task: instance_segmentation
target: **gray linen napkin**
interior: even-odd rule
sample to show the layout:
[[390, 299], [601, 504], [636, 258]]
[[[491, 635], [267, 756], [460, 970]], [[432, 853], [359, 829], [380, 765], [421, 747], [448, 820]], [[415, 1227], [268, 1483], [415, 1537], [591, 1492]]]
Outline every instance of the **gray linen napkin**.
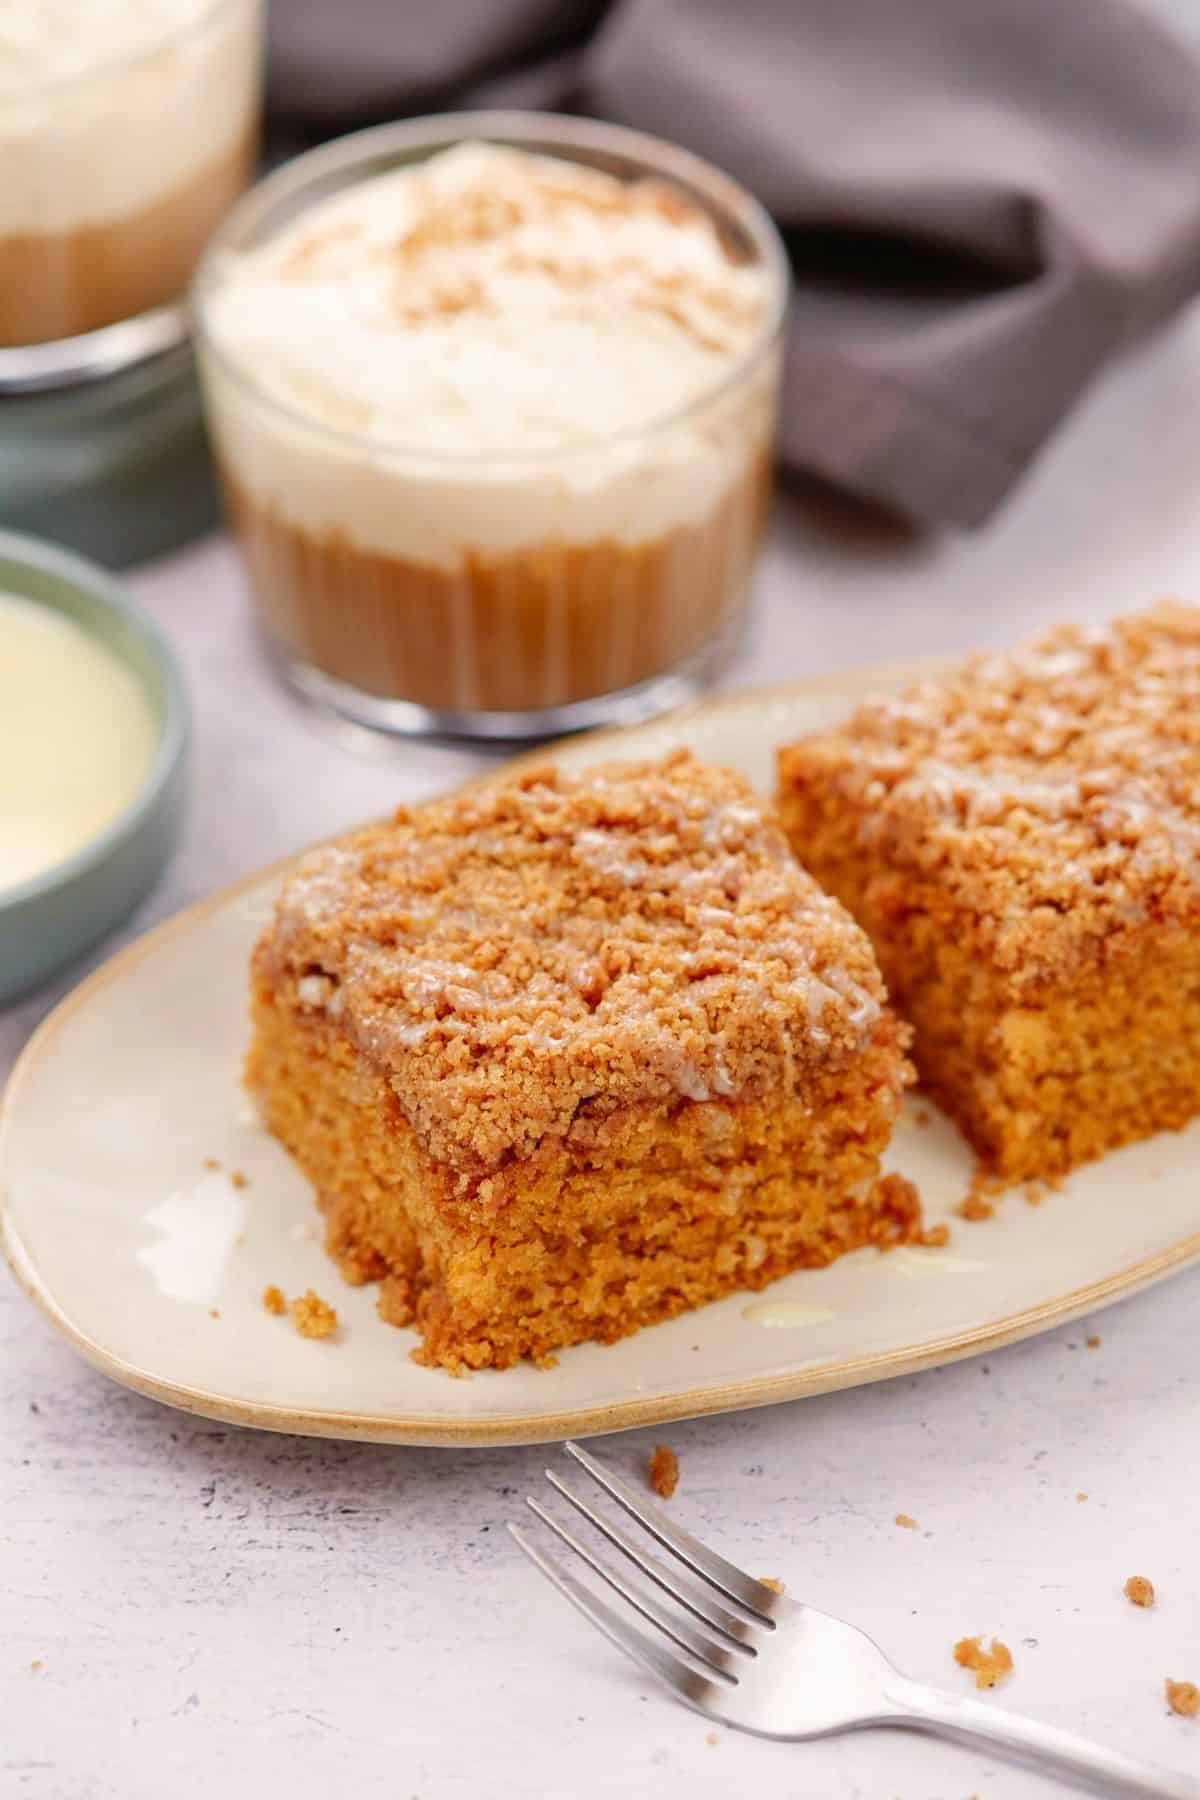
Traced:
[[724, 165], [770, 206], [788, 241], [797, 275], [780, 441], [784, 461], [923, 523], [978, 524], [990, 514], [1089, 381], [1126, 343], [1164, 319], [1200, 285], [1200, 66], [1170, 34], [1126, 0], [611, 0], [272, 0], [270, 104], [277, 127], [308, 140], [385, 117], [460, 105], [552, 106], [604, 115], [678, 141]]

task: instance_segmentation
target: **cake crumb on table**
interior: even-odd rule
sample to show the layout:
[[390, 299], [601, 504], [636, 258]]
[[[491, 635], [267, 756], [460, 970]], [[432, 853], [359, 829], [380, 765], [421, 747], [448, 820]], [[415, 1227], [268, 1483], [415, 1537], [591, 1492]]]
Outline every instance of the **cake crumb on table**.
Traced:
[[1141, 1608], [1149, 1608], [1154, 1606], [1156, 1597], [1152, 1582], [1144, 1576], [1134, 1575], [1126, 1580], [1123, 1591], [1127, 1599], [1134, 1605]]
[[207, 1170], [213, 1171], [220, 1170], [222, 1166], [219, 1159], [213, 1156], [209, 1156], [204, 1159], [203, 1167]]
[[293, 1324], [301, 1336], [318, 1339], [329, 1337], [336, 1330], [338, 1322], [336, 1311], [309, 1288], [304, 1295], [293, 1299], [288, 1306]]
[[654, 1449], [649, 1466], [649, 1482], [654, 1491], [665, 1499], [671, 1498], [676, 1490], [679, 1478], [679, 1461], [675, 1452], [667, 1446], [659, 1445]]
[[1100, 1346], [1102, 1341], [1099, 1335], [1092, 1334], [1088, 1336], [1085, 1341], [1088, 1348], [1096, 1348]]
[[901, 1528], [908, 1530], [918, 1530], [918, 1523], [915, 1519], [903, 1512], [898, 1512], [894, 1518], [894, 1523]]
[[786, 1587], [784, 1582], [778, 1578], [766, 1577], [759, 1577], [760, 1584], [767, 1587], [780, 1596], [786, 1596]]
[[264, 1289], [262, 1297], [262, 1303], [265, 1310], [270, 1314], [278, 1316], [284, 1314], [287, 1309], [287, 1303], [284, 1293], [277, 1285], [271, 1284]]
[[994, 1203], [971, 1191], [955, 1209], [959, 1217], [968, 1222], [981, 1222], [993, 1218], [995, 1213]]
[[1178, 1715], [1190, 1718], [1200, 1718], [1200, 1688], [1190, 1681], [1177, 1682], [1168, 1677], [1164, 1685], [1169, 1708]]
[[249, 1179], [241, 1169], [236, 1169], [232, 1171], [230, 1178], [232, 1186], [238, 1190], [245, 1190], [249, 1185]]
[[950, 1227], [945, 1222], [922, 1231], [919, 1241], [923, 1247], [940, 1248], [948, 1244], [950, 1240]]
[[984, 1650], [981, 1636], [961, 1638], [954, 1646], [954, 1661], [975, 1674], [975, 1686], [980, 1689], [990, 1688], [997, 1685], [1011, 1673], [1013, 1666], [1011, 1651], [1002, 1641], [993, 1637], [989, 1649]]

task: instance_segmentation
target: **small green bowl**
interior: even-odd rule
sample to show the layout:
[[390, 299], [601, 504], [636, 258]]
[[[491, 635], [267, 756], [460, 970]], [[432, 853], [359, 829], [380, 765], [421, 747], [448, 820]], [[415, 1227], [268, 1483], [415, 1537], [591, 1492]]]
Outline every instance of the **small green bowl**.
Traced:
[[32, 537], [0, 531], [0, 590], [43, 604], [71, 618], [117, 655], [143, 686], [158, 724], [158, 747], [148, 775], [134, 799], [104, 832], [68, 859], [15, 886], [0, 889], [0, 1004], [31, 988], [80, 955], [123, 921], [156, 881], [176, 843], [182, 818], [190, 713], [181, 673], [165, 640], [104, 571], [81, 558]]

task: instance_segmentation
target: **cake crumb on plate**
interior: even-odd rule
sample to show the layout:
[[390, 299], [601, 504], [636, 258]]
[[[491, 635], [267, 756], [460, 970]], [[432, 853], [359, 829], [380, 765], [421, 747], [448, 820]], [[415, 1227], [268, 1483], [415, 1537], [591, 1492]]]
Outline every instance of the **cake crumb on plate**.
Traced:
[[1200, 1718], [1200, 1688], [1190, 1681], [1177, 1682], [1168, 1677], [1164, 1685], [1169, 1708], [1178, 1715], [1190, 1718]]
[[759, 1577], [760, 1584], [767, 1587], [780, 1596], [786, 1596], [786, 1587], [784, 1582], [778, 1578], [766, 1577]]
[[950, 1240], [950, 1227], [945, 1222], [924, 1230], [919, 1240], [922, 1247], [941, 1248], [948, 1244]]
[[1087, 1493], [1083, 1491], [1077, 1491], [1075, 1498], [1076, 1498], [1077, 1502], [1086, 1502], [1089, 1497]]
[[30, 1664], [30, 1670], [34, 1673], [40, 1673], [43, 1669], [44, 1665], [42, 1659], [34, 1659]]
[[287, 1308], [286, 1298], [282, 1290], [276, 1284], [270, 1284], [263, 1290], [262, 1303], [265, 1310], [270, 1314], [278, 1316], [283, 1314]]
[[1099, 1335], [1092, 1334], [1088, 1336], [1085, 1341], [1088, 1348], [1096, 1348], [1100, 1346], [1102, 1341]]
[[249, 1185], [249, 1179], [241, 1169], [236, 1169], [232, 1171], [230, 1178], [232, 1186], [237, 1190], [245, 1190]]
[[203, 1167], [207, 1170], [214, 1171], [220, 1170], [222, 1165], [219, 1159], [213, 1156], [209, 1156], [204, 1159]]
[[918, 1529], [918, 1523], [915, 1519], [903, 1512], [899, 1512], [895, 1515], [894, 1523], [901, 1528], [908, 1530], [914, 1530]]
[[1008, 1677], [1014, 1667], [1011, 1652], [1002, 1641], [993, 1637], [989, 1649], [985, 1650], [980, 1636], [962, 1638], [954, 1645], [954, 1661], [975, 1674], [975, 1686], [980, 1689], [992, 1688]]
[[304, 1295], [293, 1299], [288, 1308], [297, 1333], [305, 1337], [319, 1339], [328, 1337], [336, 1330], [338, 1322], [336, 1310], [318, 1296], [310, 1287]]
[[1152, 1582], [1144, 1576], [1133, 1575], [1126, 1580], [1123, 1591], [1127, 1599], [1134, 1605], [1141, 1608], [1149, 1608], [1154, 1606], [1156, 1597]]
[[670, 1447], [659, 1445], [654, 1449], [649, 1466], [649, 1477], [650, 1485], [657, 1494], [666, 1499], [671, 1498], [676, 1490], [679, 1478], [679, 1461], [677, 1455]]
[[994, 1203], [971, 1191], [963, 1200], [955, 1210], [960, 1218], [968, 1222], [981, 1222], [993, 1218], [995, 1213]]

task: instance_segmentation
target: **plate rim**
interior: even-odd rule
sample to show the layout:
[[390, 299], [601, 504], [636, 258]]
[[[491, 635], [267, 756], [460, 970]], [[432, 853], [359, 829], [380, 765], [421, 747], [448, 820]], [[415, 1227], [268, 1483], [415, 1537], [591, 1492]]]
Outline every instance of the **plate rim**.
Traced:
[[[589, 1436], [775, 1404], [923, 1371], [1007, 1346], [1135, 1294], [1200, 1258], [1200, 1231], [1088, 1285], [993, 1320], [915, 1345], [848, 1358], [814, 1368], [741, 1378], [655, 1396], [637, 1396], [549, 1413], [514, 1412], [482, 1418], [429, 1414], [410, 1416], [307, 1407], [253, 1400], [167, 1379], [101, 1345], [71, 1319], [45, 1283], [17, 1227], [5, 1181], [0, 1178], [0, 1246], [18, 1285], [52, 1326], [91, 1366], [128, 1389], [188, 1413], [247, 1427], [294, 1435], [414, 1446], [492, 1447], [557, 1441], [569, 1436]], [[710, 697], [643, 725], [605, 729], [531, 750], [454, 785], [447, 794], [494, 783], [579, 744], [618, 743], [657, 727], [684, 728], [698, 716], [755, 710], [766, 703], [848, 690], [868, 694], [874, 687], [945, 671], [963, 659], [924, 656], [874, 663]], [[5, 1142], [24, 1087], [74, 1013], [164, 944], [251, 889], [280, 875], [315, 845], [308, 844], [175, 912], [105, 960], [55, 1006], [26, 1042], [0, 1095], [0, 1150]]]

